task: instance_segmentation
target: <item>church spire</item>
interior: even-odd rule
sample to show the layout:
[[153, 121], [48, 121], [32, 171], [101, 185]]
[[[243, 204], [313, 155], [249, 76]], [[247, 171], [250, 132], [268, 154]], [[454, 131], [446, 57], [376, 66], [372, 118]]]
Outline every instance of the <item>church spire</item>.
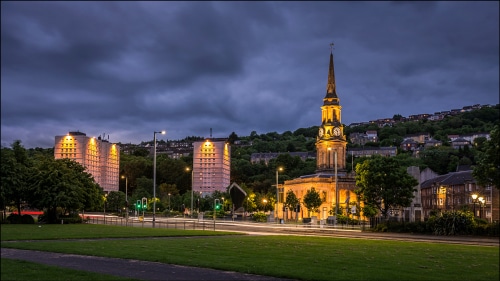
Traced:
[[333, 57], [333, 43], [330, 44], [331, 50], [328, 77], [327, 88], [326, 97], [325, 95], [324, 102], [326, 104], [339, 104], [339, 100], [336, 91], [336, 87], [334, 70]]

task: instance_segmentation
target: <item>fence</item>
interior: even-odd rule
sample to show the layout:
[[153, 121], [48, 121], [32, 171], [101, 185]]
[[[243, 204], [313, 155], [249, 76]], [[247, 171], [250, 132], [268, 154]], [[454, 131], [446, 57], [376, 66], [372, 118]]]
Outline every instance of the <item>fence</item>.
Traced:
[[[370, 225], [360, 224], [342, 224], [338, 223], [335, 225], [326, 223], [326, 220], [316, 221], [318, 223], [289, 221], [283, 223], [273, 222], [262, 223], [238, 220], [226, 220], [222, 219], [212, 220], [181, 218], [162, 218], [164, 217], [155, 220], [155, 228], [170, 229], [193, 230], [211, 230], [234, 231], [238, 232], [243, 231], [253, 231], [259, 228], [267, 230], [273, 229], [272, 232], [286, 232], [305, 231], [314, 230], [333, 231], [342, 229], [347, 230], [363, 230]], [[135, 217], [127, 219], [121, 217], [109, 216], [104, 217], [100, 216], [89, 216], [85, 221], [92, 224], [102, 224], [133, 227], [153, 227], [153, 223], [151, 217], [144, 219]]]
[[[215, 230], [215, 221], [208, 221], [186, 220], [164, 219], [155, 221], [155, 228], [167, 228], [189, 230]], [[87, 223], [96, 224], [102, 224], [123, 226], [138, 227], [153, 227], [153, 223], [151, 220], [131, 219], [128, 220], [124, 218], [118, 217], [88, 217], [86, 220]]]

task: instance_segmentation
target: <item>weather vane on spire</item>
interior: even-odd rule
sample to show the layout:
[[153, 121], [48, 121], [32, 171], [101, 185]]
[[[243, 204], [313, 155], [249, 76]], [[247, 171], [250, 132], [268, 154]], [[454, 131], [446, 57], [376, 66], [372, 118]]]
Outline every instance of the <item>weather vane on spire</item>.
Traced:
[[330, 42], [330, 48], [332, 53], [334, 44], [333, 41], [331, 44]]

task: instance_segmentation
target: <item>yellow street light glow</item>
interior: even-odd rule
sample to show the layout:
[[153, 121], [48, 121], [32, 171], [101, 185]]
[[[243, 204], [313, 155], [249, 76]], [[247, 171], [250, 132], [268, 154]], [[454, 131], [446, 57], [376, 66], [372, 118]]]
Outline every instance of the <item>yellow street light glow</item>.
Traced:
[[477, 194], [473, 194], [471, 195], [473, 200], [475, 200], [479, 197], [478, 196]]

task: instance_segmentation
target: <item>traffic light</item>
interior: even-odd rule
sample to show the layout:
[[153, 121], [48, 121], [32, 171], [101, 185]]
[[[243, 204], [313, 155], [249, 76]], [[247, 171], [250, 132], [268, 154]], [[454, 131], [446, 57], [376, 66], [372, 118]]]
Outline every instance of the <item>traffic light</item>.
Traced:
[[141, 207], [142, 205], [140, 200], [137, 200], [136, 204], [135, 207], [136, 205], [136, 210], [140, 211], [141, 209]]
[[142, 200], [142, 210], [147, 210], [147, 198], [143, 197]]
[[219, 199], [215, 199], [214, 202], [214, 209], [216, 210], [220, 210], [221, 208], [220, 201]]

